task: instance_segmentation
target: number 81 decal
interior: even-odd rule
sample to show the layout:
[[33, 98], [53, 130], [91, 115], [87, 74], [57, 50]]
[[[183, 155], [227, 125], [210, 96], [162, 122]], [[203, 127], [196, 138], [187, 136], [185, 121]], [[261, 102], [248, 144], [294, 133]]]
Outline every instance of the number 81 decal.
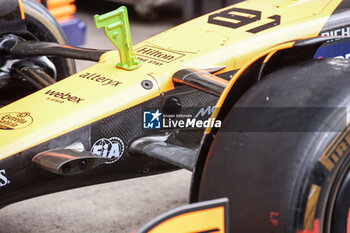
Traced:
[[[230, 9], [217, 13], [210, 15], [208, 19], [208, 23], [227, 27], [231, 28], [236, 29], [241, 27], [255, 22], [261, 20], [261, 11], [239, 8], [234, 7]], [[281, 19], [280, 15], [275, 14], [267, 18], [272, 20], [271, 22], [252, 28], [246, 31], [250, 33], [258, 33], [267, 29], [280, 25]], [[239, 15], [233, 13], [236, 12], [247, 14], [247, 16]]]

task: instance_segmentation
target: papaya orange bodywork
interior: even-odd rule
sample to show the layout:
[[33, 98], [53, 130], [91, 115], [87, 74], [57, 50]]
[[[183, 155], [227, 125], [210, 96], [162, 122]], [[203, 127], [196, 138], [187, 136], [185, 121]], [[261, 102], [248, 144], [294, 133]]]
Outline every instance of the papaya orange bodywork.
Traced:
[[[194, 68], [198, 69], [217, 66], [225, 66], [224, 72], [237, 69], [242, 69], [231, 80], [217, 103], [217, 107], [220, 107], [229, 90], [242, 72], [253, 61], [261, 56], [294, 45], [286, 42], [302, 38], [314, 37], [318, 35], [329, 17], [341, 1], [337, 0], [283, 1], [278, 0], [262, 1], [245, 1], [235, 5], [234, 8], [248, 9], [261, 12], [261, 19], [250, 24], [235, 29], [210, 23], [208, 23], [208, 14], [169, 30], [134, 46], [134, 50], [139, 60], [143, 62], [142, 68], [132, 71], [126, 71], [114, 67], [119, 60], [118, 51], [113, 51], [105, 53], [97, 64], [35, 93], [0, 109], [0, 115], [12, 112], [29, 113], [33, 119], [32, 124], [25, 128], [9, 130], [0, 130], [0, 160], [19, 152], [99, 120], [156, 97], [175, 88], [171, 78], [176, 71], [186, 68]], [[257, 33], [250, 33], [249, 30], [268, 24], [271, 20], [269, 16], [280, 15], [280, 24]], [[54, 101], [49, 94], [54, 93], [61, 96], [67, 94], [80, 99], [79, 103], [66, 100], [60, 102]], [[142, 80], [150, 80], [154, 85], [151, 90], [144, 89], [141, 85]], [[231, 6], [211, 14], [233, 9]], [[6, 124], [4, 120], [0, 119], [0, 124]]]

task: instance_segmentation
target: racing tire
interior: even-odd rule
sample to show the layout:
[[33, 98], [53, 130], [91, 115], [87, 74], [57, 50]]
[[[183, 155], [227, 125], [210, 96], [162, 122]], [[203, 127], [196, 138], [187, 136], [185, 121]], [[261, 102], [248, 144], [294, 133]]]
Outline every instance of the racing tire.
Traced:
[[[56, 20], [48, 11], [43, 5], [34, 0], [23, 0], [23, 8], [25, 15], [25, 20], [28, 31], [35, 36], [36, 39], [40, 41], [55, 42], [62, 44], [69, 44], [69, 43], [63, 30], [59, 24]], [[50, 58], [56, 66], [57, 72], [57, 80], [60, 80], [75, 73], [76, 72], [74, 60], [70, 59], [62, 58]]]
[[[229, 197], [230, 232], [259, 233], [263, 232], [298, 233], [350, 233], [350, 127], [347, 123], [346, 114], [350, 105], [350, 60], [342, 59], [326, 59], [324, 60], [312, 60], [281, 69], [269, 75], [246, 92], [229, 112], [214, 140], [207, 156], [199, 186], [198, 202], [222, 197]], [[250, 108], [249, 113], [256, 111], [256, 114], [244, 114], [245, 108]]]
[[[61, 27], [56, 20], [42, 4], [34, 0], [22, 0], [23, 6], [23, 10], [25, 14], [25, 21], [28, 33], [24, 35], [18, 35], [25, 39], [30, 40], [35, 40], [51, 42], [56, 42], [62, 44], [68, 44], [68, 41]], [[6, 85], [0, 85], [2, 89], [0, 93], [0, 107], [8, 104], [14, 101], [32, 93], [37, 90], [32, 85], [27, 82], [20, 81], [16, 79], [14, 81], [12, 78], [10, 82], [6, 81]], [[56, 80], [58, 81], [71, 75], [76, 72], [74, 60], [57, 57], [48, 57], [56, 67], [57, 75]]]

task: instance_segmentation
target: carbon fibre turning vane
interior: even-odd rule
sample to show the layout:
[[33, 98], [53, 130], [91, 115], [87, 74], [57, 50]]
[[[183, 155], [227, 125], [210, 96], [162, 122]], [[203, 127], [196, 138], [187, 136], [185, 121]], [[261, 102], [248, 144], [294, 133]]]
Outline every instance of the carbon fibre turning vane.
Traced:
[[174, 74], [172, 78], [173, 82], [187, 85], [205, 92], [218, 96], [220, 96], [222, 92], [227, 85], [228, 81], [212, 74], [216, 72], [225, 68], [224, 66], [208, 69], [183, 69], [178, 71]]
[[93, 156], [90, 152], [83, 150], [84, 151], [79, 151], [72, 149], [60, 149], [58, 150], [52, 150], [43, 152], [38, 154], [32, 159], [32, 163], [41, 168], [59, 175], [64, 175], [66, 176], [79, 174], [90, 170], [94, 168], [103, 164], [108, 161], [108, 158], [98, 157]]

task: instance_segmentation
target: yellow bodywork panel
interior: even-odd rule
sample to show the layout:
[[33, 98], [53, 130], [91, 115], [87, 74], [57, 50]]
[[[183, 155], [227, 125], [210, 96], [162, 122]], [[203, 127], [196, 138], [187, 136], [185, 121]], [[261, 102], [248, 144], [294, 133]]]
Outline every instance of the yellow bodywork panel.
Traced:
[[172, 233], [198, 232], [209, 232], [214, 229], [218, 233], [229, 233], [225, 229], [225, 218], [224, 207], [215, 207], [217, 208], [206, 209], [184, 214], [171, 218], [155, 227], [155, 228], [149, 231], [149, 233], [165, 233], [163, 232]]
[[[267, 1], [258, 0], [243, 2], [201, 17], [167, 31], [134, 46], [134, 51], [138, 59], [143, 62], [142, 67], [133, 71], [127, 71], [116, 68], [115, 64], [119, 62], [119, 56], [117, 51], [108, 52], [102, 56], [99, 63], [35, 93], [0, 109], [0, 160], [11, 155], [121, 111], [146, 101], [174, 88], [171, 78], [173, 73], [184, 68], [201, 68], [225, 65], [224, 72], [240, 68], [247, 64], [252, 59], [266, 50], [278, 44], [297, 39], [317, 36], [331, 14], [341, 1], [337, 0], [294, 0], [282, 1], [273, 0]], [[222, 17], [223, 11], [226, 15], [238, 15], [251, 22], [245, 25], [239, 20], [234, 20]], [[210, 17], [214, 20], [234, 25], [241, 23], [240, 27], [235, 28], [207, 22]], [[153, 88], [149, 90], [143, 88], [140, 83], [144, 80], [149, 80], [153, 82]], [[234, 78], [228, 86], [233, 86]], [[212, 15], [222, 12], [216, 16]]]

